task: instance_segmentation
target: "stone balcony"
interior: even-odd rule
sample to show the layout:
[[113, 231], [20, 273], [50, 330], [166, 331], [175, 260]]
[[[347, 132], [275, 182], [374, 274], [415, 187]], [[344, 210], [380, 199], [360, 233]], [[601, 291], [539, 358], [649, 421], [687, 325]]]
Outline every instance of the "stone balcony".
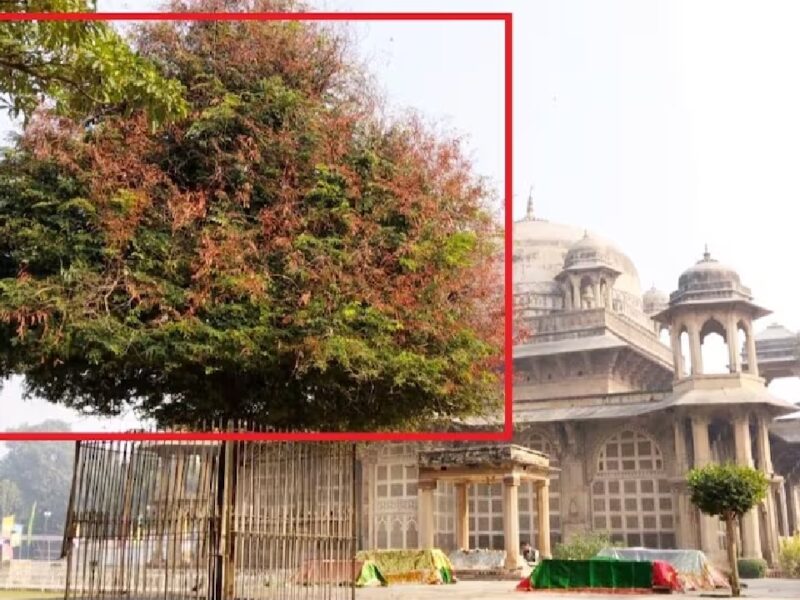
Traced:
[[572, 351], [581, 345], [579, 341], [594, 337], [600, 337], [608, 333], [646, 354], [653, 360], [668, 369], [672, 370], [672, 353], [670, 348], [665, 345], [657, 338], [652, 330], [631, 319], [603, 308], [564, 312], [526, 319], [523, 325], [531, 331], [531, 339], [515, 348], [514, 355], [515, 359], [538, 353], [536, 348], [538, 344], [561, 342], [572, 340], [577, 342], [562, 344], [566, 351]]

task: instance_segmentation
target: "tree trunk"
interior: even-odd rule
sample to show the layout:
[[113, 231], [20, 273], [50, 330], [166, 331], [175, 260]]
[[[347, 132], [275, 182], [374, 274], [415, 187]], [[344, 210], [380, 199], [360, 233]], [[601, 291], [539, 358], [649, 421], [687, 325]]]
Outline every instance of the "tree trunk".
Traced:
[[740, 597], [740, 586], [738, 569], [737, 540], [736, 522], [734, 517], [725, 517], [728, 552], [728, 558], [731, 570], [730, 583], [731, 585], [732, 597]]

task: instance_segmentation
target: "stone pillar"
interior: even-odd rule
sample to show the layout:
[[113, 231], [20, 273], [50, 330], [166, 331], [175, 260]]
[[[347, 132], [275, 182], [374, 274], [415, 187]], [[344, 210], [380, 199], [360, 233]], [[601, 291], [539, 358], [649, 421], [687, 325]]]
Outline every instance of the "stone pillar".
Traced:
[[743, 466], [753, 467], [754, 463], [752, 453], [752, 444], [749, 426], [749, 417], [740, 415], [734, 418], [732, 425], [734, 433], [735, 455], [737, 464]]
[[771, 449], [769, 440], [768, 423], [767, 419], [763, 416], [757, 417], [757, 429], [756, 444], [758, 456], [758, 460], [757, 467], [769, 476], [773, 475], [773, 466], [771, 456]]
[[782, 482], [779, 487], [780, 511], [780, 535], [784, 537], [790, 536], [791, 534], [789, 523], [787, 496], [786, 490], [787, 486], [785, 482]]
[[602, 297], [600, 291], [600, 284], [597, 280], [593, 282], [594, 306], [595, 308], [602, 307], [603, 303]]
[[692, 365], [692, 374], [703, 374], [702, 355], [700, 333], [699, 329], [696, 324], [697, 323], [692, 322], [689, 329], [689, 333]]
[[794, 486], [793, 479], [787, 478], [785, 483], [787, 507], [788, 527], [788, 535], [793, 536], [797, 530], [797, 506], [795, 505]]
[[[742, 555], [746, 558], [762, 558], [762, 552], [760, 532], [759, 509], [756, 507], [741, 517]], [[752, 445], [749, 426], [749, 416], [741, 415], [734, 418], [732, 425], [734, 434], [736, 461], [738, 465], [753, 467]]]
[[755, 339], [752, 330], [751, 323], [746, 326], [747, 346], [746, 344], [747, 352], [748, 372], [756, 376], [759, 374], [758, 370]]
[[774, 491], [774, 487], [771, 485], [768, 493], [762, 504], [763, 510], [765, 517], [765, 534], [766, 548], [764, 548], [764, 557], [771, 566], [776, 566], [778, 560], [779, 550], [778, 529], [779, 525]]
[[578, 280], [574, 277], [570, 277], [570, 282], [572, 287], [573, 293], [573, 310], [580, 310], [582, 307], [582, 300], [580, 292], [580, 285]]
[[[779, 551], [778, 529], [779, 523], [774, 492], [772, 486], [763, 504], [765, 512], [765, 537], [767, 546], [764, 550], [768, 561], [771, 565], [776, 563]], [[757, 460], [756, 467], [765, 473], [771, 479], [774, 470], [772, 462], [768, 428], [768, 418], [763, 415], [759, 415], [756, 420], [756, 438]]]
[[503, 478], [503, 509], [504, 529], [505, 549], [506, 553], [505, 568], [509, 570], [516, 570], [519, 566], [520, 539], [519, 530], [519, 514], [518, 501], [519, 477], [515, 475], [510, 475]]
[[675, 475], [682, 477], [689, 469], [688, 451], [686, 441], [685, 429], [684, 425], [685, 421], [683, 415], [675, 415], [673, 425], [676, 463]]
[[673, 324], [670, 328], [670, 336], [673, 353], [674, 379], [679, 380], [685, 376], [684, 369], [684, 364], [681, 347], [679, 326], [677, 324]]
[[426, 480], [418, 481], [418, 512], [419, 534], [419, 541], [421, 549], [430, 549], [434, 548], [435, 531], [434, 522], [434, 492], [436, 488], [436, 481]]
[[711, 454], [709, 436], [708, 432], [709, 422], [708, 417], [701, 415], [695, 415], [691, 417], [691, 423], [694, 453], [694, 458], [693, 467], [701, 467], [711, 463]]
[[[694, 451], [694, 467], [701, 467], [711, 463], [711, 454], [709, 437], [708, 433], [709, 421], [708, 417], [698, 415], [692, 417], [691, 421]], [[708, 554], [715, 554], [719, 552], [718, 518], [699, 513], [699, 519], [700, 549]]]
[[571, 282], [567, 281], [562, 281], [562, 289], [564, 300], [564, 310], [568, 311], [573, 309]]
[[794, 519], [794, 529], [792, 533], [800, 533], [800, 486], [793, 481], [790, 487], [791, 492], [790, 497]]
[[728, 321], [727, 334], [726, 336], [729, 353], [729, 369], [731, 373], [736, 373], [741, 372], [741, 358], [738, 349], [739, 345], [738, 340], [738, 329], [736, 323], [735, 316], [731, 315]]
[[[687, 548], [693, 548], [698, 547], [694, 528], [691, 522], [692, 509], [687, 491], [684, 486], [674, 486], [673, 491], [673, 501], [675, 508], [676, 530], [678, 547]], [[675, 467], [671, 475], [683, 479], [689, 468], [688, 452], [685, 428], [685, 419], [680, 413], [674, 416], [673, 428], [675, 451]]]
[[469, 521], [468, 486], [466, 482], [455, 483], [456, 503], [456, 547], [461, 550], [468, 550], [470, 545], [469, 541], [470, 535]]
[[697, 511], [691, 502], [687, 489], [677, 488], [673, 496], [676, 508], [675, 513], [675, 518], [677, 522], [677, 544], [679, 548], [688, 548], [699, 549], [700, 543], [697, 527], [693, 521]]
[[552, 558], [550, 543], [550, 533], [549, 484], [549, 480], [536, 481], [537, 505], [537, 518], [538, 548], [541, 558]]

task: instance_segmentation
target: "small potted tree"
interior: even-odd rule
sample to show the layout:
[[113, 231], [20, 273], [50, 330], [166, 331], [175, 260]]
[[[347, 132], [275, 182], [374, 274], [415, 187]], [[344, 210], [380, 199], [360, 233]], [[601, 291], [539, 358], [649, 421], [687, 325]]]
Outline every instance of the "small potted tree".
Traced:
[[765, 474], [751, 467], [726, 464], [724, 465], [710, 465], [691, 470], [687, 477], [687, 481], [692, 502], [705, 514], [719, 517], [726, 525], [728, 556], [731, 572], [731, 584], [732, 596], [739, 597], [741, 592], [737, 561], [736, 522], [765, 498], [769, 483]]

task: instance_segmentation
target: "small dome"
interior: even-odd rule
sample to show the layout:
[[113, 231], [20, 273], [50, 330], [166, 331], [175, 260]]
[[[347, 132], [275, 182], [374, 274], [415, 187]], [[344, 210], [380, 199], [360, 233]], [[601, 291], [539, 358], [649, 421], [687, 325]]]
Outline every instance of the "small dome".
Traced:
[[597, 238], [591, 235], [586, 231], [583, 238], [571, 245], [565, 257], [564, 264], [564, 270], [593, 269], [602, 267], [620, 272], [615, 268], [613, 259], [611, 249], [608, 245]]
[[669, 299], [666, 293], [662, 292], [653, 286], [643, 294], [643, 309], [645, 313], [649, 315], [659, 312], [665, 308], [668, 304]]
[[713, 259], [706, 248], [703, 258], [680, 275], [678, 283], [678, 289], [670, 294], [670, 305], [699, 302], [740, 301], [750, 302], [752, 298], [751, 290], [742, 284], [740, 277], [736, 270]]
[[[548, 221], [529, 214], [526, 218], [516, 221], [513, 226], [513, 293], [520, 303], [539, 316], [563, 310], [563, 284], [559, 283], [559, 277], [564, 269], [566, 256], [570, 249], [585, 237], [585, 229]], [[610, 241], [594, 233], [590, 233], [590, 237], [606, 248], [613, 267], [620, 273], [614, 280], [612, 288], [613, 295], [626, 305], [641, 312], [641, 290], [638, 274], [632, 261]]]
[[755, 335], [755, 342], [769, 342], [781, 340], [790, 340], [795, 341], [799, 336], [780, 324], [776, 323], [771, 323], [766, 329]]
[[686, 270], [679, 278], [678, 290], [688, 290], [699, 287], [706, 288], [717, 284], [725, 283], [737, 286], [741, 286], [741, 281], [737, 272], [732, 268], [724, 265], [713, 259], [707, 249], [706, 250], [702, 260], [698, 261], [695, 265]]

